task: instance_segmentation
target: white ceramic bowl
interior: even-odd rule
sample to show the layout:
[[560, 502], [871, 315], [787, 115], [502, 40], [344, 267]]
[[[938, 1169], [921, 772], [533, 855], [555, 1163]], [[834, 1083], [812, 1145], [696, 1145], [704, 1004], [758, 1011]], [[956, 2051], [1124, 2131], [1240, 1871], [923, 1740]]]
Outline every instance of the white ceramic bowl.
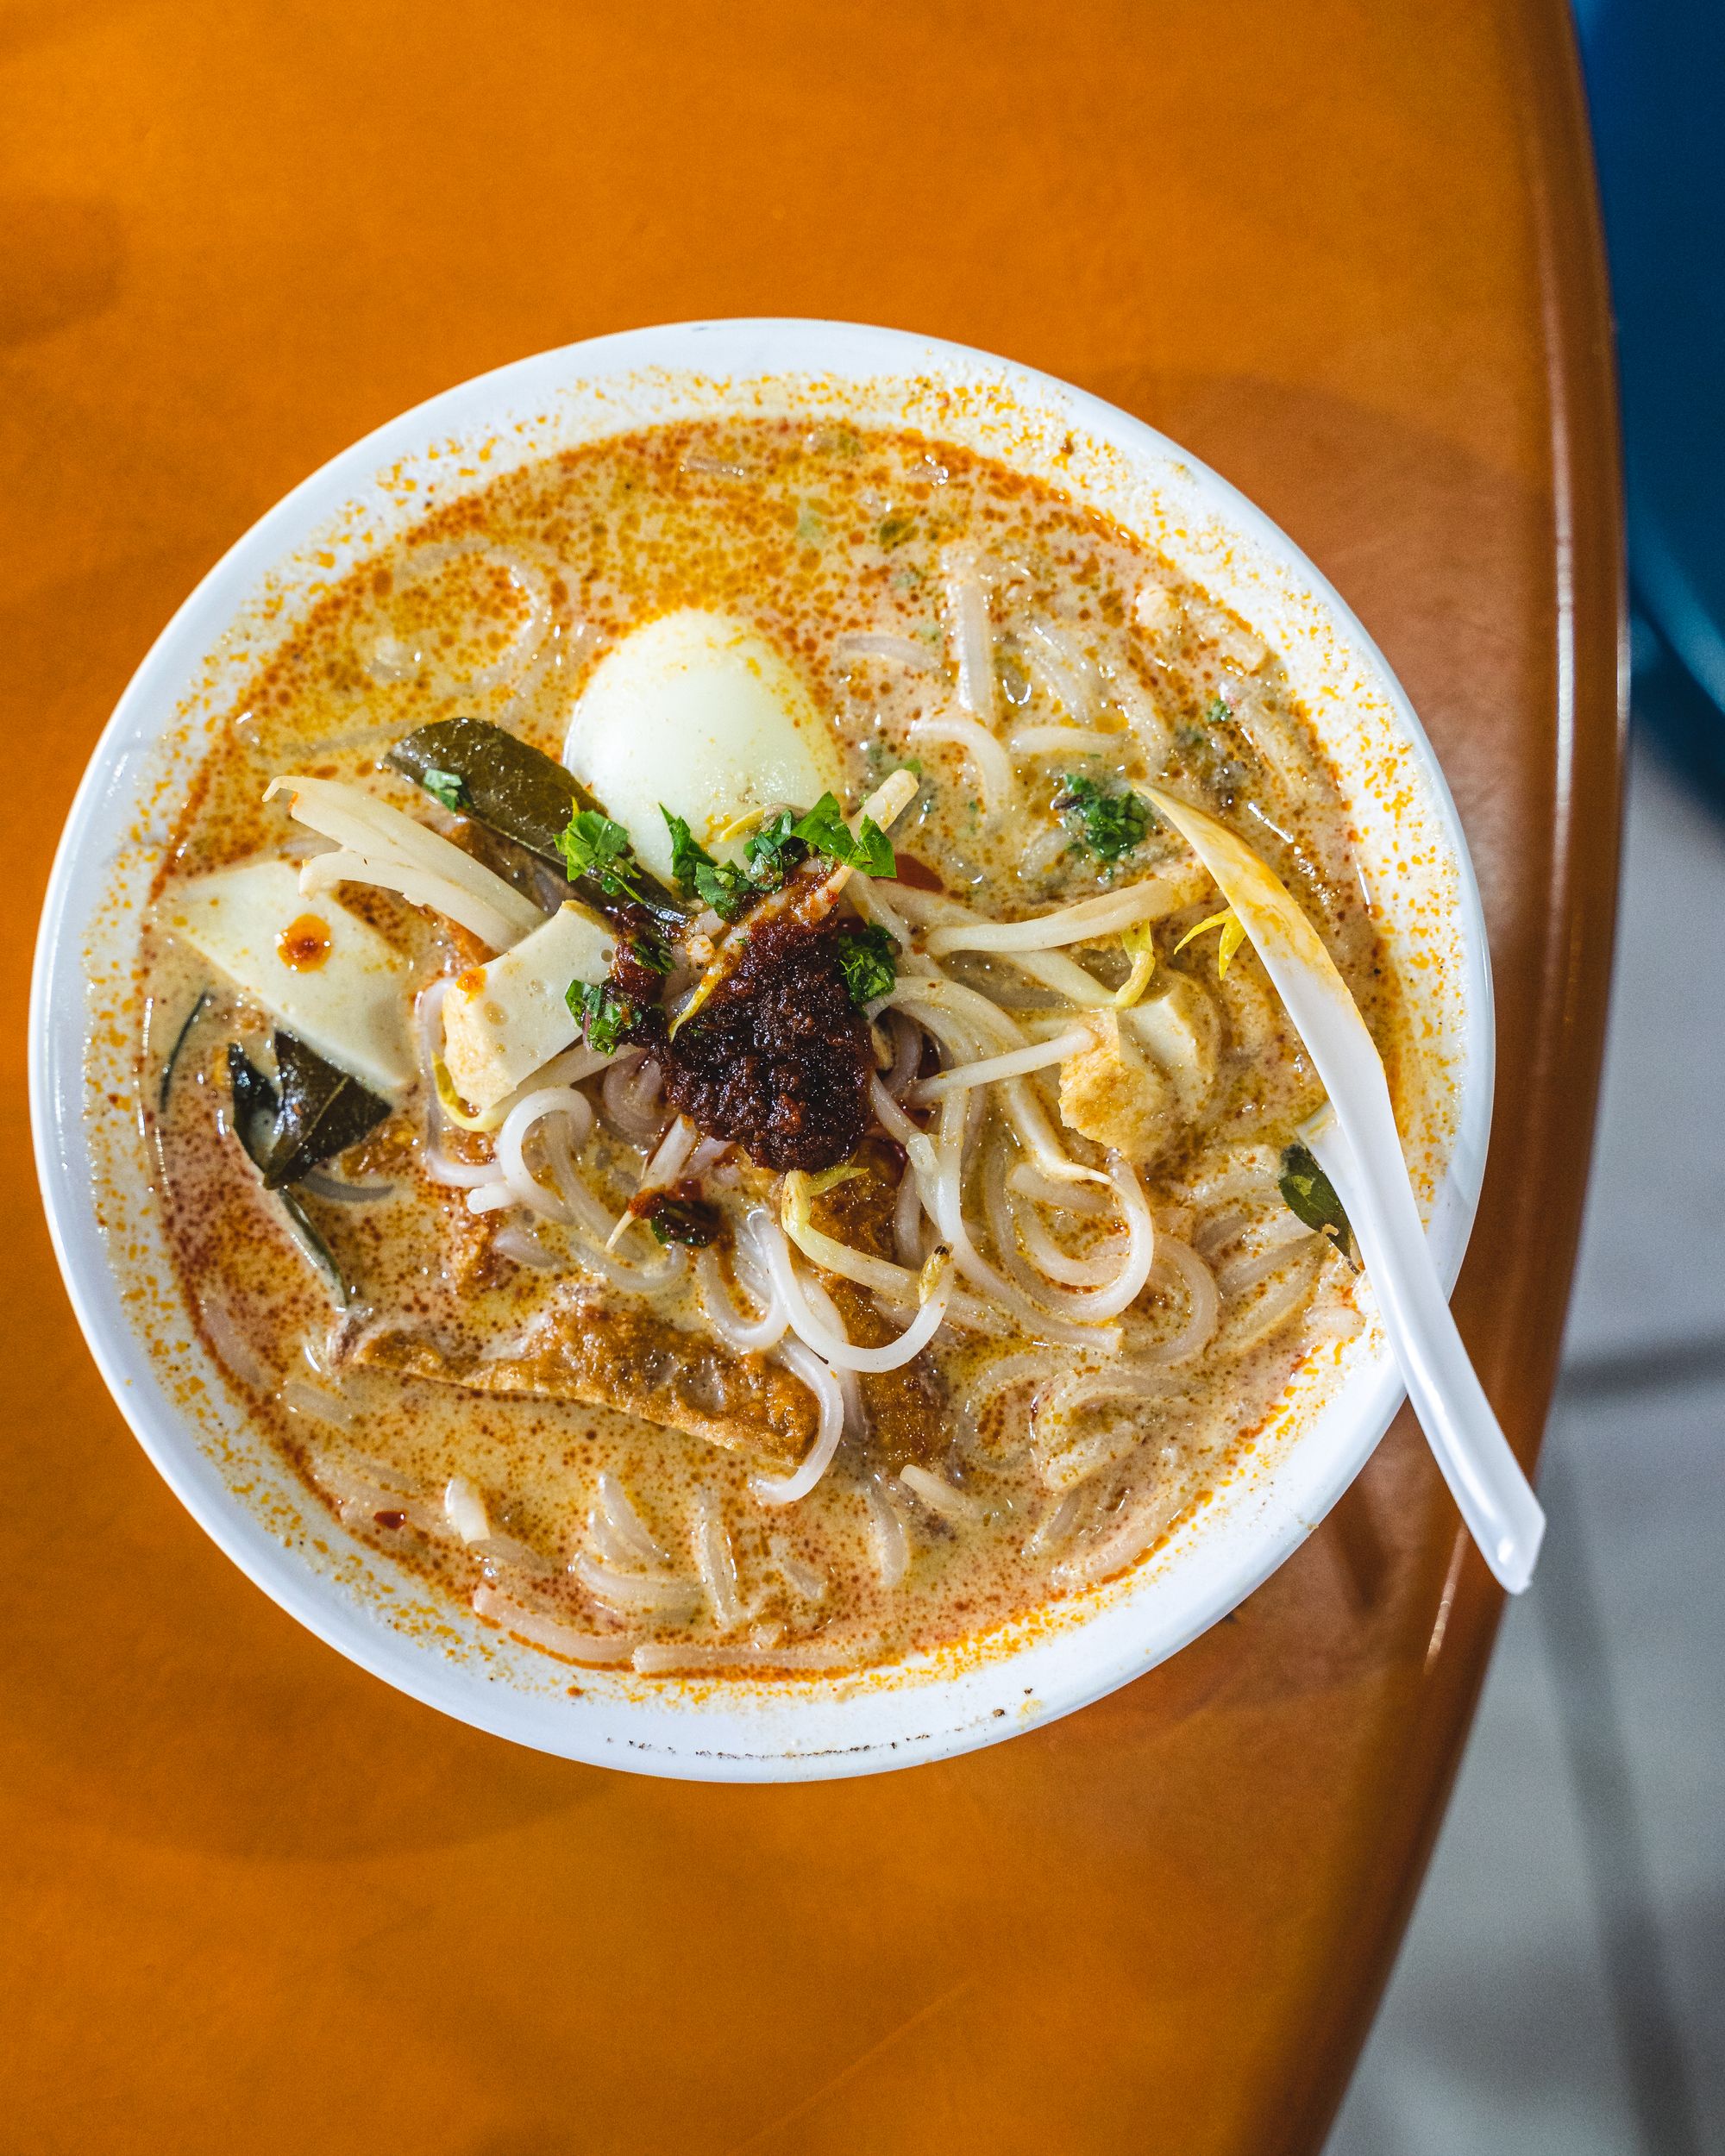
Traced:
[[855, 1677], [723, 1683], [571, 1670], [449, 1608], [389, 1559], [346, 1535], [247, 1423], [185, 1321], [151, 1203], [129, 1096], [136, 913], [203, 744], [253, 670], [320, 590], [440, 503], [533, 457], [660, 419], [792, 408], [905, 426], [999, 455], [1113, 513], [1258, 628], [1282, 655], [1346, 792], [1383, 927], [1432, 1054], [1404, 1122], [1445, 1279], [1458, 1269], [1482, 1176], [1492, 1094], [1492, 1010], [1481, 905], [1446, 786], [1409, 703], [1352, 613], [1302, 555], [1235, 490], [1141, 422], [1044, 375], [966, 348], [876, 328], [762, 319], [630, 331], [518, 362], [433, 399], [338, 456], [260, 521], [187, 599], [130, 683], [94, 754], [63, 836], [40, 931], [31, 1010], [31, 1092], [40, 1176], [56, 1250], [80, 1324], [122, 1413], [181, 1502], [253, 1581], [329, 1644], [402, 1690], [478, 1727], [554, 1753], [649, 1773], [718, 1780], [814, 1779], [898, 1767], [982, 1745], [1086, 1704], [1151, 1668], [1225, 1614], [1290, 1554], [1352, 1480], [1390, 1421], [1402, 1390], [1377, 1328], [1299, 1370], [1271, 1429], [1170, 1545], [1131, 1574], [985, 1640]]

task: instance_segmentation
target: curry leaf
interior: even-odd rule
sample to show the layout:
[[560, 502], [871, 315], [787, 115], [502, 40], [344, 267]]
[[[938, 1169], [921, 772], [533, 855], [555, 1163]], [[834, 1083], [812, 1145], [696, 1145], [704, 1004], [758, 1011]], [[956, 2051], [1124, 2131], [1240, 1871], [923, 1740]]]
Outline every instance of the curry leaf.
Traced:
[[278, 1029], [273, 1037], [279, 1088], [279, 1107], [268, 1156], [260, 1165], [265, 1186], [273, 1191], [299, 1181], [311, 1169], [348, 1149], [383, 1121], [390, 1112], [389, 1105], [292, 1034]]
[[1308, 1147], [1295, 1143], [1283, 1151], [1279, 1188], [1286, 1204], [1302, 1223], [1329, 1238], [1350, 1262], [1357, 1263], [1354, 1236], [1344, 1208], [1328, 1177]]

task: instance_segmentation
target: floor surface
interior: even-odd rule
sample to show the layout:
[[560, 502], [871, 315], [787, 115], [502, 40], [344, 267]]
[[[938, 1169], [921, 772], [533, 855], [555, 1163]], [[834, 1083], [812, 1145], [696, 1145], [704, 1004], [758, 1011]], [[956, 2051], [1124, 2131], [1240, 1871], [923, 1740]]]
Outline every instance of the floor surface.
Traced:
[[1624, 891], [1598, 1150], [1561, 1386], [1540, 1476], [1550, 1524], [1539, 1578], [1508, 1613], [1459, 1783], [1414, 1922], [1327, 2156], [1691, 2156], [1725, 2147], [1725, 829], [1688, 799], [1650, 755], [1637, 753], [1631, 780]]

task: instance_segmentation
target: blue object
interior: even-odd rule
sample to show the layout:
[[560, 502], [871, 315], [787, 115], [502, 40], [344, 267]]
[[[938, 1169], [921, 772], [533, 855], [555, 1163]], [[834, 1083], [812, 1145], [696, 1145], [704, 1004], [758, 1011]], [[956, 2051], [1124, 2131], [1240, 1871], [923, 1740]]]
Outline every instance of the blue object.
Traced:
[[1725, 0], [1575, 0], [1591, 116], [1613, 288], [1623, 415], [1635, 715], [1725, 812]]

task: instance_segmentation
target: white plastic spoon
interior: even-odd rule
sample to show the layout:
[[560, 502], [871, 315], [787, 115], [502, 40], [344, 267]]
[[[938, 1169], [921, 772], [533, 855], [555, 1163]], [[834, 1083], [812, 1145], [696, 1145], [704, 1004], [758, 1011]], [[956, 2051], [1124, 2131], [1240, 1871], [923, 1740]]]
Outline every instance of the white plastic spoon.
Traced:
[[1503, 1433], [1470, 1361], [1438, 1279], [1408, 1175], [1382, 1061], [1348, 987], [1302, 908], [1258, 855], [1208, 813], [1151, 787], [1150, 798], [1202, 860], [1257, 950], [1325, 1086], [1333, 1115], [1313, 1119], [1305, 1136], [1347, 1213], [1417, 1416], [1465, 1522], [1497, 1581], [1514, 1594], [1528, 1585], [1544, 1532], [1544, 1514]]

